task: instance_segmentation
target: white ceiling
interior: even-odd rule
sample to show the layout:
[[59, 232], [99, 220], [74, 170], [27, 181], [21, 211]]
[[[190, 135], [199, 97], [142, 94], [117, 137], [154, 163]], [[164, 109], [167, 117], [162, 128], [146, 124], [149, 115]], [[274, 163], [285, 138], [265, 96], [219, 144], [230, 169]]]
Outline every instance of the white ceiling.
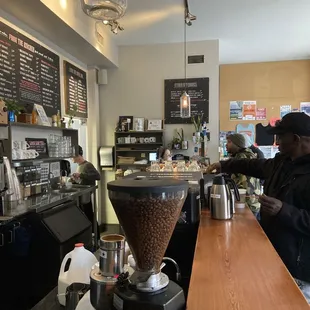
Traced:
[[[220, 63], [228, 63], [269, 61], [310, 58], [310, 0], [189, 0], [190, 10], [198, 19], [192, 26], [187, 28], [187, 35], [188, 41], [195, 41], [219, 39], [220, 43]], [[128, 10], [126, 16], [120, 21], [126, 30], [116, 36], [117, 44], [122, 45], [138, 45], [162, 43], [181, 42], [183, 38], [183, 0], [128, 0]]]

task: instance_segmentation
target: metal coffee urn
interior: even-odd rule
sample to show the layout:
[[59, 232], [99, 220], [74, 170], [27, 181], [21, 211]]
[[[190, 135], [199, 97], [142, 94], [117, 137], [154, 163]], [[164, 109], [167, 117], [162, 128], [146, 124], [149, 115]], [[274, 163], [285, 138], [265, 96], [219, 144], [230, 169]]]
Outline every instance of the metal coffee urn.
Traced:
[[234, 205], [233, 193], [235, 196], [236, 200], [240, 200], [239, 192], [237, 187], [235, 183], [232, 179], [225, 175], [217, 175], [213, 180], [213, 184], [211, 188], [210, 195], [209, 200], [210, 198], [210, 202], [211, 218], [219, 220], [228, 220], [233, 217], [234, 209]]
[[112, 309], [114, 289], [118, 276], [123, 273], [125, 250], [125, 237], [121, 235], [113, 234], [109, 235], [103, 236], [100, 239], [100, 255], [99, 266], [96, 264], [90, 274], [90, 300], [93, 307], [97, 310], [108, 310]]

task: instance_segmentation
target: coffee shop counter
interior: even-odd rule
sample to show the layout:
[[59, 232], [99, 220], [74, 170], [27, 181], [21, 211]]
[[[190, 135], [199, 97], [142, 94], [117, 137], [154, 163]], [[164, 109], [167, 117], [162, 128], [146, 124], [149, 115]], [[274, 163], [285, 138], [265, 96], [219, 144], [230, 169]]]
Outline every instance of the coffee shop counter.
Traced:
[[250, 210], [246, 209], [236, 209], [236, 213], [233, 219], [229, 221], [212, 220], [208, 212], [204, 211], [202, 214], [196, 246], [186, 310], [198, 310], [205, 309], [209, 310], [232, 309], [254, 310], [258, 309], [267, 310], [279, 309], [284, 310], [288, 309], [297, 310], [310, 309], [308, 304], [280, 258]]
[[45, 194], [38, 195], [31, 197], [26, 200], [10, 202], [5, 202], [0, 218], [0, 222], [5, 223], [15, 218], [26, 214], [30, 212], [35, 212], [37, 213], [42, 212], [72, 200], [77, 199], [85, 194], [95, 192], [98, 186], [75, 186], [71, 190], [65, 191], [57, 190], [53, 190]]

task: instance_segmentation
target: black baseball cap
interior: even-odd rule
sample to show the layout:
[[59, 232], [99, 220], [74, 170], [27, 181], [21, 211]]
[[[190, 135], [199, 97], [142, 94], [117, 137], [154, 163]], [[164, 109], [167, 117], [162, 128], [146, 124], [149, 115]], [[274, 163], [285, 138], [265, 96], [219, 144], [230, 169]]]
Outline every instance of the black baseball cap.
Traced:
[[291, 133], [295, 134], [299, 136], [306, 136], [310, 137], [310, 117], [306, 114], [302, 112], [295, 112], [287, 114], [281, 119], [281, 120], [277, 122], [275, 127], [270, 128], [268, 131], [269, 134], [278, 135], [280, 134]]

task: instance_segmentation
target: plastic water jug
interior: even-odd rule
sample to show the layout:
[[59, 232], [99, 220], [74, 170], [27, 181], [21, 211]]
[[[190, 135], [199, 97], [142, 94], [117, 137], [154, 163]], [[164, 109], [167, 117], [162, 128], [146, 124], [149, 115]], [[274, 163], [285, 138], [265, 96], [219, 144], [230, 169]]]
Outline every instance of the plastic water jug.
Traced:
[[76, 310], [95, 310], [91, 304], [90, 299], [90, 291], [88, 291], [83, 297], [78, 304], [76, 308]]
[[[90, 284], [90, 273], [92, 268], [98, 261], [94, 255], [89, 251], [84, 248], [84, 244], [80, 243], [76, 244], [74, 250], [67, 254], [63, 260], [61, 266], [58, 281], [58, 300], [61, 305], [65, 306], [66, 302], [66, 291], [67, 287], [73, 283], [81, 283]], [[65, 270], [67, 264], [70, 258], [71, 261], [67, 270]]]

